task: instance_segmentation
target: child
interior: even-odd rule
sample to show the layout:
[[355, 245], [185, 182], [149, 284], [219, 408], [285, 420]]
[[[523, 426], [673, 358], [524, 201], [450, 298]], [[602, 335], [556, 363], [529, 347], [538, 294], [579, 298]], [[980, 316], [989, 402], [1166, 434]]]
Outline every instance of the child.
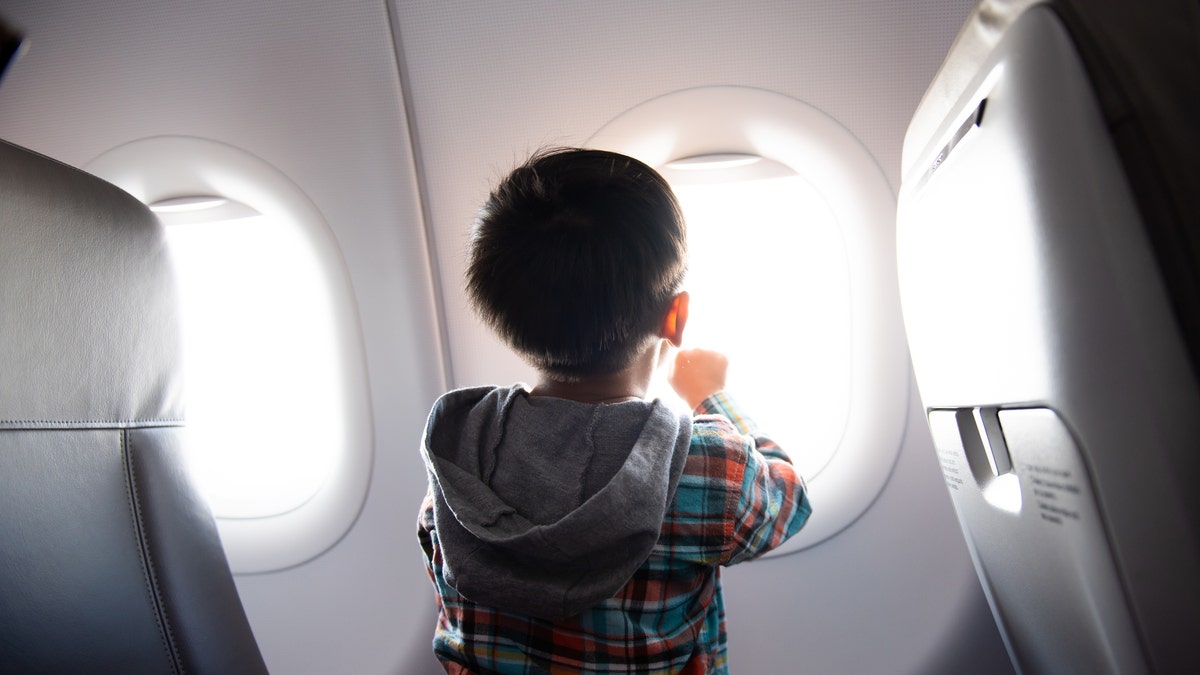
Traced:
[[686, 268], [685, 227], [673, 192], [653, 169], [630, 157], [594, 150], [564, 149], [539, 153], [503, 180], [483, 207], [472, 235], [467, 276], [468, 294], [484, 320], [540, 373], [536, 387], [475, 387], [447, 393], [433, 406], [422, 445], [431, 486], [419, 517], [418, 534], [437, 593], [439, 618], [432, 646], [448, 673], [726, 673], [726, 633], [719, 567], [748, 560], [778, 545], [799, 530], [810, 512], [804, 484], [782, 450], [755, 430], [722, 392], [727, 361], [714, 351], [686, 350], [677, 353], [667, 379], [697, 416], [677, 415], [661, 402], [644, 400], [651, 377], [672, 346], [680, 347], [688, 310], [688, 294], [679, 290]]

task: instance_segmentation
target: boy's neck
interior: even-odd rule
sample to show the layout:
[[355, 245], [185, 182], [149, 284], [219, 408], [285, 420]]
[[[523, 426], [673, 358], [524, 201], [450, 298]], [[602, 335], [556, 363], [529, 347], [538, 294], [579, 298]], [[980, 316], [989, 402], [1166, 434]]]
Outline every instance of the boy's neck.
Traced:
[[536, 396], [549, 396], [587, 403], [614, 403], [645, 398], [653, 375], [658, 365], [661, 347], [656, 343], [649, 346], [638, 355], [628, 367], [615, 373], [599, 375], [582, 378], [576, 381], [564, 381], [544, 372], [540, 373], [539, 381], [529, 394]]
[[535, 396], [547, 396], [587, 403], [616, 403], [645, 398], [645, 390], [640, 390], [630, 387], [610, 387], [597, 382], [592, 377], [575, 382], [565, 382], [553, 380], [543, 379], [531, 390], [530, 395]]

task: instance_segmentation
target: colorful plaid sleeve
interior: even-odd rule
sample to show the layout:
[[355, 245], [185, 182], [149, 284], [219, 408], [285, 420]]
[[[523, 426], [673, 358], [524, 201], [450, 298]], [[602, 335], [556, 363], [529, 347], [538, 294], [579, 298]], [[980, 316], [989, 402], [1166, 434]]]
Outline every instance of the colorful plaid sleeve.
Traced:
[[695, 546], [685, 546], [675, 553], [705, 564], [731, 565], [753, 558], [779, 545], [802, 527], [811, 511], [804, 481], [795, 471], [787, 454], [772, 441], [760, 433], [752, 420], [743, 414], [727, 394], [720, 392], [705, 399], [696, 409], [689, 461], [675, 501], [676, 509], [667, 519], [687, 523], [692, 532], [704, 531], [706, 535], [693, 539]]
[[448, 673], [510, 673], [518, 675], [541, 673], [615, 673], [728, 675], [725, 614], [719, 567], [747, 560], [774, 547], [801, 528], [810, 511], [803, 481], [796, 475], [785, 453], [757, 430], [728, 397], [720, 393], [704, 401], [696, 411], [689, 453], [674, 502], [665, 517], [660, 538], [649, 558], [617, 594], [578, 615], [557, 621], [547, 621], [476, 604], [446, 584], [430, 496], [425, 499], [418, 521], [418, 535], [436, 591], [438, 619], [433, 642], [434, 651]]

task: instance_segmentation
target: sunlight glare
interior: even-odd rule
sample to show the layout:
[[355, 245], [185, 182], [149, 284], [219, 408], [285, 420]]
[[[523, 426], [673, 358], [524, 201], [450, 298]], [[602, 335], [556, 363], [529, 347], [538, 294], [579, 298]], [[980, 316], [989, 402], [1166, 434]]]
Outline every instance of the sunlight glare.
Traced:
[[[806, 478], [811, 479], [832, 459], [839, 445], [849, 413], [851, 353], [850, 277], [845, 244], [836, 218], [820, 194], [799, 175], [707, 185], [674, 185], [687, 221], [689, 242], [689, 274], [684, 286], [691, 294], [690, 315], [683, 346], [718, 349], [731, 357], [726, 388], [762, 429], [788, 452]], [[661, 381], [653, 393], [683, 405]]]
[[297, 228], [262, 215], [254, 218], [169, 226], [166, 232], [177, 270], [183, 315], [189, 462], [198, 485], [218, 517], [249, 518], [276, 515], [300, 506], [321, 488], [338, 453], [345, 450], [342, 382], [336, 368], [337, 347], [330, 293], [312, 245]]

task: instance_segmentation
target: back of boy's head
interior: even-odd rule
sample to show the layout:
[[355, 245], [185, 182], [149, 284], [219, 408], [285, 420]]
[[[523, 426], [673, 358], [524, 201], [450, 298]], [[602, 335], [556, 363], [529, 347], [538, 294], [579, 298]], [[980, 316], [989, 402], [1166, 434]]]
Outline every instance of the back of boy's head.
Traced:
[[686, 232], [677, 201], [666, 181], [652, 168], [633, 158], [600, 150], [558, 149], [539, 152], [507, 176], [493, 191], [476, 220], [468, 255], [467, 290], [482, 319], [535, 367], [564, 381], [617, 372], [629, 365], [635, 354], [657, 335], [686, 270]]

